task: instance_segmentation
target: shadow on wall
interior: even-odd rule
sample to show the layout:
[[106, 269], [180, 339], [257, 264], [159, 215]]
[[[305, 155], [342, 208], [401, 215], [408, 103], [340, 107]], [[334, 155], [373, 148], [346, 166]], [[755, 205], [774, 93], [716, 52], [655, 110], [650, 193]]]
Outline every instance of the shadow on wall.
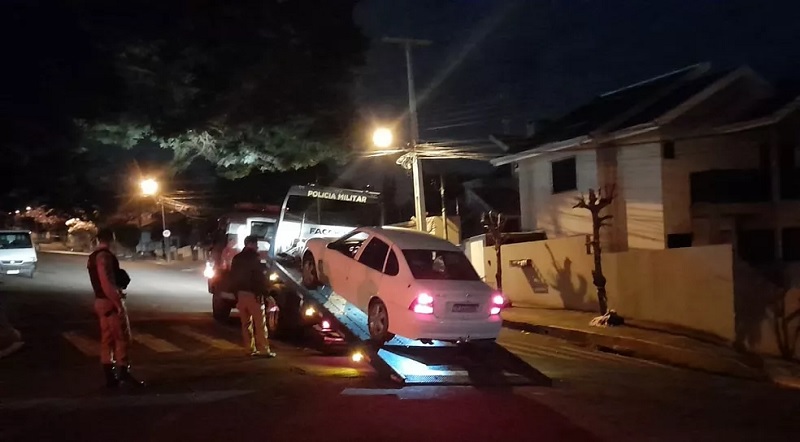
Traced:
[[573, 280], [572, 262], [569, 257], [564, 258], [562, 265], [558, 263], [552, 250], [549, 244], [544, 244], [551, 260], [551, 265], [555, 270], [551, 275], [551, 281], [550, 286], [558, 292], [566, 309], [583, 310], [594, 310], [598, 307], [592, 302], [586, 300], [588, 281], [584, 276], [578, 274], [578, 286], [573, 285]]
[[792, 280], [793, 269], [786, 266], [774, 266], [755, 267], [737, 258], [734, 263], [735, 284], [734, 289], [735, 333], [734, 347], [740, 351], [752, 351], [778, 354], [785, 359], [798, 359], [798, 342], [800, 342], [800, 295]]

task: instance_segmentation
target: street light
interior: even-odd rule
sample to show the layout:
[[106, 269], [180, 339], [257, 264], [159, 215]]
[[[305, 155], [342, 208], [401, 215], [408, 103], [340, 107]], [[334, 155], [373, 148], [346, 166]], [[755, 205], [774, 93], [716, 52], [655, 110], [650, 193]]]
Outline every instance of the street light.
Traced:
[[144, 196], [154, 196], [161, 207], [162, 223], [162, 246], [166, 262], [170, 260], [167, 248], [166, 238], [165, 234], [167, 231], [164, 205], [162, 199], [158, 197], [159, 183], [155, 180], [151, 178], [140, 181], [140, 187]]
[[143, 195], [148, 196], [154, 196], [157, 194], [159, 186], [158, 182], [153, 179], [145, 179], [141, 181], [140, 185]]
[[391, 147], [393, 140], [393, 134], [391, 130], [387, 128], [377, 128], [373, 134], [372, 140], [374, 145], [379, 148], [385, 149]]

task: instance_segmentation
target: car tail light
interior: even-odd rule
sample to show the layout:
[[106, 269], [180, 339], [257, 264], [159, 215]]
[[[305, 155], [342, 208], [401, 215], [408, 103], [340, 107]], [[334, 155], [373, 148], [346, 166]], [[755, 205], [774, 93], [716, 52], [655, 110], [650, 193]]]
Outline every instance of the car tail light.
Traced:
[[492, 295], [492, 306], [490, 310], [490, 315], [495, 315], [499, 314], [503, 306], [506, 302], [503, 296], [499, 294]]
[[321, 322], [321, 326], [323, 330], [329, 330], [331, 327], [330, 322], [326, 320], [324, 320]]
[[425, 293], [420, 293], [411, 305], [409, 309], [416, 313], [421, 314], [433, 314], [433, 297]]

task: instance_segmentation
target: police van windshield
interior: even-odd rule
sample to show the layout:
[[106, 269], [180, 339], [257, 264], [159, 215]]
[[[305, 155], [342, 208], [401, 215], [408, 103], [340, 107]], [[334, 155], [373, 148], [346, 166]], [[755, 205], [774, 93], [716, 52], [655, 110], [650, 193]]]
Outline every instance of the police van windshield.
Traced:
[[336, 200], [293, 195], [288, 198], [284, 215], [284, 221], [302, 222], [312, 224], [359, 227], [381, 225], [381, 209], [378, 203], [366, 203]]
[[0, 249], [24, 249], [32, 247], [32, 241], [29, 233], [25, 232], [0, 232]]
[[251, 224], [250, 234], [262, 239], [268, 240], [274, 235], [275, 231], [275, 222], [259, 221], [252, 221]]

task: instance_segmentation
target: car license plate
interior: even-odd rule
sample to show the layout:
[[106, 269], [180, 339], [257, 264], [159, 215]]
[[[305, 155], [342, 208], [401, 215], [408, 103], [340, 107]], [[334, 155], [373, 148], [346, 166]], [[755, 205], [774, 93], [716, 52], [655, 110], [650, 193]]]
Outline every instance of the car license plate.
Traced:
[[453, 312], [460, 313], [473, 313], [477, 311], [479, 305], [477, 304], [454, 304], [452, 310]]
[[20, 270], [9, 270], [8, 269], [7, 274], [11, 275], [15, 275], [20, 273]]

